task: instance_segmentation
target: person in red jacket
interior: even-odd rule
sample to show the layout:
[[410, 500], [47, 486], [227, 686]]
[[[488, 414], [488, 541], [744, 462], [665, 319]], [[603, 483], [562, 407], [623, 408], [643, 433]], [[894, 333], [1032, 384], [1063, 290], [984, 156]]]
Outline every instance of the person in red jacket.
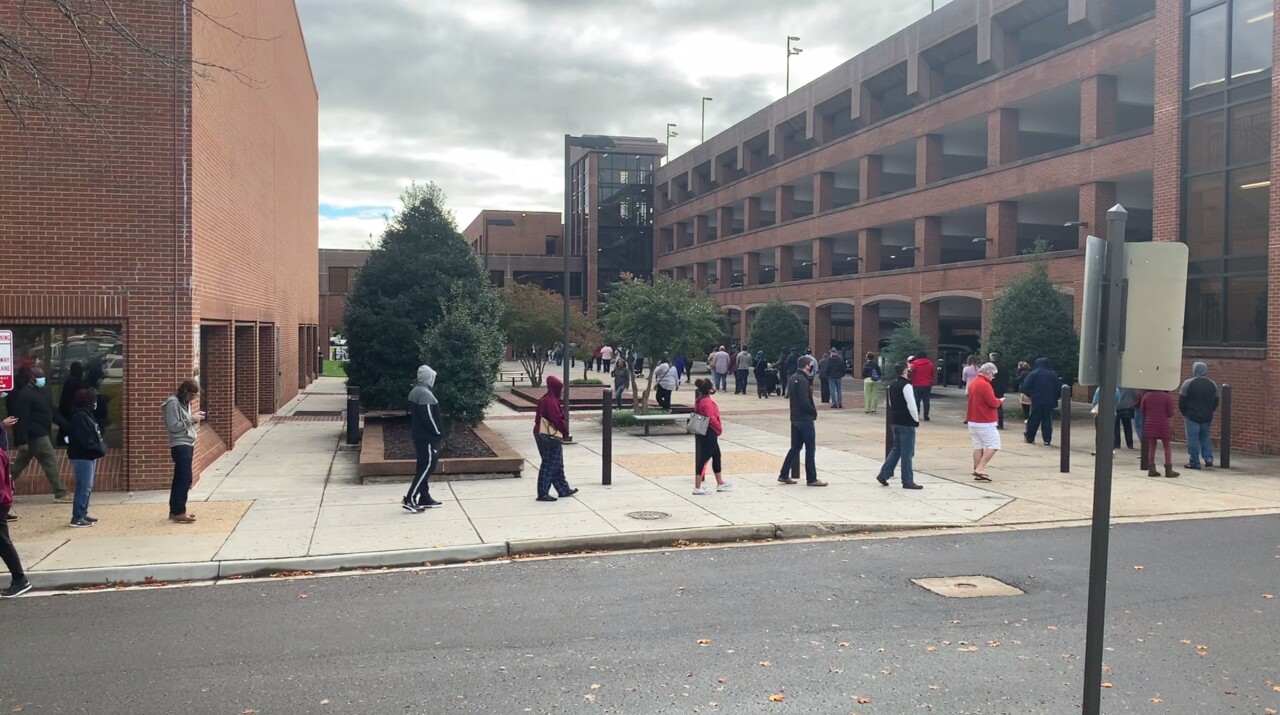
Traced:
[[931, 390], [934, 382], [935, 367], [933, 361], [929, 359], [927, 352], [922, 351], [909, 362], [910, 372], [910, 380], [917, 405], [917, 411], [921, 416], [922, 421], [930, 421]]
[[995, 363], [987, 362], [979, 368], [976, 376], [968, 383], [967, 421], [973, 452], [973, 476], [976, 481], [991, 482], [986, 468], [1001, 446], [998, 424], [998, 411], [1002, 405], [1002, 400], [996, 397], [991, 380], [999, 372]]
[[712, 470], [717, 484], [716, 491], [726, 491], [732, 488], [732, 484], [723, 480], [720, 449], [718, 445], [718, 437], [724, 432], [718, 406], [711, 397], [715, 390], [711, 381], [704, 378], [695, 382], [696, 394], [695, 413], [708, 418], [709, 422], [706, 435], [695, 434], [695, 487], [692, 493], [696, 495], [705, 495], [710, 492], [702, 486], [707, 462], [711, 462]]
[[550, 495], [550, 490], [554, 486], [559, 497], [570, 497], [579, 490], [570, 486], [565, 477], [563, 458], [563, 441], [568, 435], [561, 404], [563, 385], [561, 379], [550, 375], [547, 379], [547, 393], [538, 401], [535, 414], [534, 435], [541, 459], [537, 484], [537, 501], [553, 502], [558, 499]]
[[8, 514], [13, 502], [13, 489], [7, 452], [0, 448], [0, 558], [11, 574], [11, 585], [0, 593], [0, 597], [5, 598], [17, 597], [30, 590], [32, 586], [26, 577], [19, 556], [9, 535], [8, 522]]
[[1170, 478], [1179, 477], [1179, 473], [1173, 470], [1172, 463], [1171, 434], [1170, 420], [1174, 413], [1172, 398], [1167, 391], [1148, 391], [1143, 395], [1139, 404], [1142, 417], [1141, 437], [1148, 467], [1148, 476], [1157, 477], [1162, 476], [1156, 466], [1155, 457], [1156, 441], [1160, 440], [1164, 443], [1165, 466], [1164, 476]]

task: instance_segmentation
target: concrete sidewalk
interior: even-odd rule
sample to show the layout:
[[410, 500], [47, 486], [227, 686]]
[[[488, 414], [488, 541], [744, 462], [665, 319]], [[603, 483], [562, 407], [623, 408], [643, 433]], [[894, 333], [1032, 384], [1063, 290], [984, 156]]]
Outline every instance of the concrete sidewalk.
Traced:
[[[705, 496], [692, 496], [693, 438], [671, 429], [643, 438], [631, 430], [614, 432], [612, 487], [600, 484], [602, 431], [596, 415], [574, 415], [575, 444], [565, 446], [567, 478], [582, 491], [574, 498], [544, 504], [533, 501], [538, 459], [529, 416], [495, 408], [486, 422], [528, 460], [524, 479], [439, 482], [431, 492], [445, 507], [415, 515], [398, 508], [406, 485], [359, 485], [356, 480], [357, 453], [338, 449], [342, 422], [314, 414], [341, 410], [344, 403], [341, 380], [323, 378], [206, 471], [191, 496], [198, 523], [180, 526], [166, 520], [167, 492], [95, 494], [92, 512], [102, 521], [92, 529], [68, 528], [70, 506], [49, 504], [41, 497], [20, 498], [16, 509], [23, 517], [10, 528], [34, 583], [43, 588], [123, 581], [202, 579], [285, 570], [371, 567], [459, 561], [527, 553], [670, 544], [679, 539], [698, 541], [771, 538], [890, 529], [1073, 523], [1089, 518], [1092, 496], [1092, 462], [1082, 446], [1070, 474], [1058, 473], [1058, 451], [1021, 441], [1021, 421], [1011, 419], [1004, 446], [990, 470], [994, 483], [973, 483], [960, 393], [935, 400], [933, 420], [920, 429], [915, 468], [922, 492], [882, 487], [874, 481], [883, 451], [883, 415], [865, 415], [849, 398], [850, 410], [819, 409], [817, 467], [828, 488], [777, 484], [776, 477], [789, 443], [785, 401], [728, 394], [716, 396], [725, 417], [724, 470], [735, 489]], [[1180, 479], [1152, 479], [1137, 471], [1135, 451], [1118, 456], [1113, 504], [1115, 518], [1280, 513], [1280, 459], [1234, 455], [1233, 469], [1187, 473]], [[1092, 432], [1077, 425], [1073, 436], [1077, 445], [1091, 445]]]

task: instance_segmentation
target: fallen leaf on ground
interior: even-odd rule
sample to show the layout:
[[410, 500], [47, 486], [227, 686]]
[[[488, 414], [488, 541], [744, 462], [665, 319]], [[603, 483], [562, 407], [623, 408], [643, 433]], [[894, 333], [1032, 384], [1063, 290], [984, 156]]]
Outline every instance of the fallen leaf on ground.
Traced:
[[1152, 697], [1154, 698], [1150, 698], [1150, 702], [1155, 703], [1162, 703], [1163, 701], [1164, 700], [1158, 697]]
[[1108, 688], [1108, 689], [1113, 687], [1113, 684], [1109, 682], [1105, 682], [1101, 684], [1102, 689], [1103, 688]]
[[594, 694], [589, 693], [583, 695], [584, 699], [588, 702], [595, 702], [596, 698]]
[[926, 649], [927, 652], [937, 652], [937, 648], [934, 646], [928, 646]]
[[1209, 646], [1202, 644], [1197, 644], [1196, 646], [1197, 650], [1207, 650]]
[[1185, 640], [1180, 640], [1180, 643], [1188, 645], [1192, 644], [1192, 640], [1187, 640], [1183, 639]]
[[940, 686], [936, 684], [932, 684], [927, 687], [931, 690], [939, 690]]
[[1272, 594], [1263, 594], [1263, 598], [1268, 600], [1272, 600], [1276, 597]]
[[973, 652], [977, 652], [978, 648], [975, 646], [969, 646], [956, 649], [960, 652], [967, 652], [965, 653]]
[[309, 598], [309, 595], [305, 593], [301, 593], [303, 594], [299, 594], [298, 598], [300, 599], [304, 599], [304, 600]]
[[785, 696], [781, 693], [774, 693], [769, 696], [768, 700], [771, 702], [782, 702], [785, 700]]
[[1144, 570], [1145, 568], [1146, 567], [1139, 565], [1137, 565], [1133, 567], [1135, 570]]
[[854, 698], [857, 703], [862, 704], [870, 704], [873, 700], [869, 697], [865, 696], [855, 696]]
[[704, 647], [709, 645], [713, 642], [709, 639], [698, 639], [697, 644]]
[[762, 667], [769, 667], [773, 664], [769, 661], [760, 661], [759, 664]]
[[322, 699], [320, 702], [321, 705], [326, 705], [330, 703], [330, 699]]
[[603, 686], [600, 684], [593, 684], [590, 686], [591, 690], [598, 690]]
[[1000, 641], [998, 640], [992, 640], [988, 641], [988, 646], [993, 648], [1001, 646], [1000, 645]]
[[1224, 694], [1230, 696], [1237, 696], [1239, 692], [1235, 691], [1224, 691]]

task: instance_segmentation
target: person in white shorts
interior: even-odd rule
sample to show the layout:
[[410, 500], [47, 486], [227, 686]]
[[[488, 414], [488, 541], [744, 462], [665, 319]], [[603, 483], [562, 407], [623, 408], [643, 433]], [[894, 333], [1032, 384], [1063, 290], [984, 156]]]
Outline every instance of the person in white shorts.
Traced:
[[1000, 436], [997, 428], [1003, 401], [995, 396], [991, 380], [999, 372], [995, 363], [987, 362], [979, 368], [977, 377], [972, 380], [968, 387], [967, 421], [973, 452], [973, 476], [976, 481], [990, 482], [987, 467], [1001, 446]]

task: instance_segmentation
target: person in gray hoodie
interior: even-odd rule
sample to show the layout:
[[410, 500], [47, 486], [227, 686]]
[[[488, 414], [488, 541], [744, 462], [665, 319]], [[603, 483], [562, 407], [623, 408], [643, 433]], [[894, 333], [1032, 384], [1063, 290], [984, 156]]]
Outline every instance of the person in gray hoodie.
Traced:
[[1193, 362], [1193, 376], [1182, 384], [1178, 401], [1179, 411], [1183, 414], [1188, 446], [1189, 461], [1185, 468], [1196, 470], [1200, 469], [1202, 455], [1204, 467], [1212, 468], [1213, 464], [1211, 437], [1212, 420], [1219, 403], [1219, 388], [1208, 376], [1208, 365], [1203, 362]]
[[179, 385], [174, 395], [165, 400], [161, 407], [168, 433], [170, 449], [174, 467], [169, 504], [170, 520], [179, 523], [193, 523], [196, 515], [187, 512], [187, 497], [193, 480], [192, 467], [193, 454], [197, 435], [196, 426], [207, 417], [204, 411], [191, 411], [191, 400], [200, 393], [199, 383], [188, 378]]
[[402, 508], [411, 513], [421, 513], [427, 509], [441, 507], [442, 503], [431, 498], [429, 492], [429, 477], [437, 466], [439, 447], [444, 435], [444, 423], [438, 400], [432, 391], [438, 374], [435, 370], [425, 364], [418, 368], [416, 382], [408, 396], [408, 408], [412, 424], [411, 433], [416, 455], [415, 475], [408, 492], [402, 502]]

